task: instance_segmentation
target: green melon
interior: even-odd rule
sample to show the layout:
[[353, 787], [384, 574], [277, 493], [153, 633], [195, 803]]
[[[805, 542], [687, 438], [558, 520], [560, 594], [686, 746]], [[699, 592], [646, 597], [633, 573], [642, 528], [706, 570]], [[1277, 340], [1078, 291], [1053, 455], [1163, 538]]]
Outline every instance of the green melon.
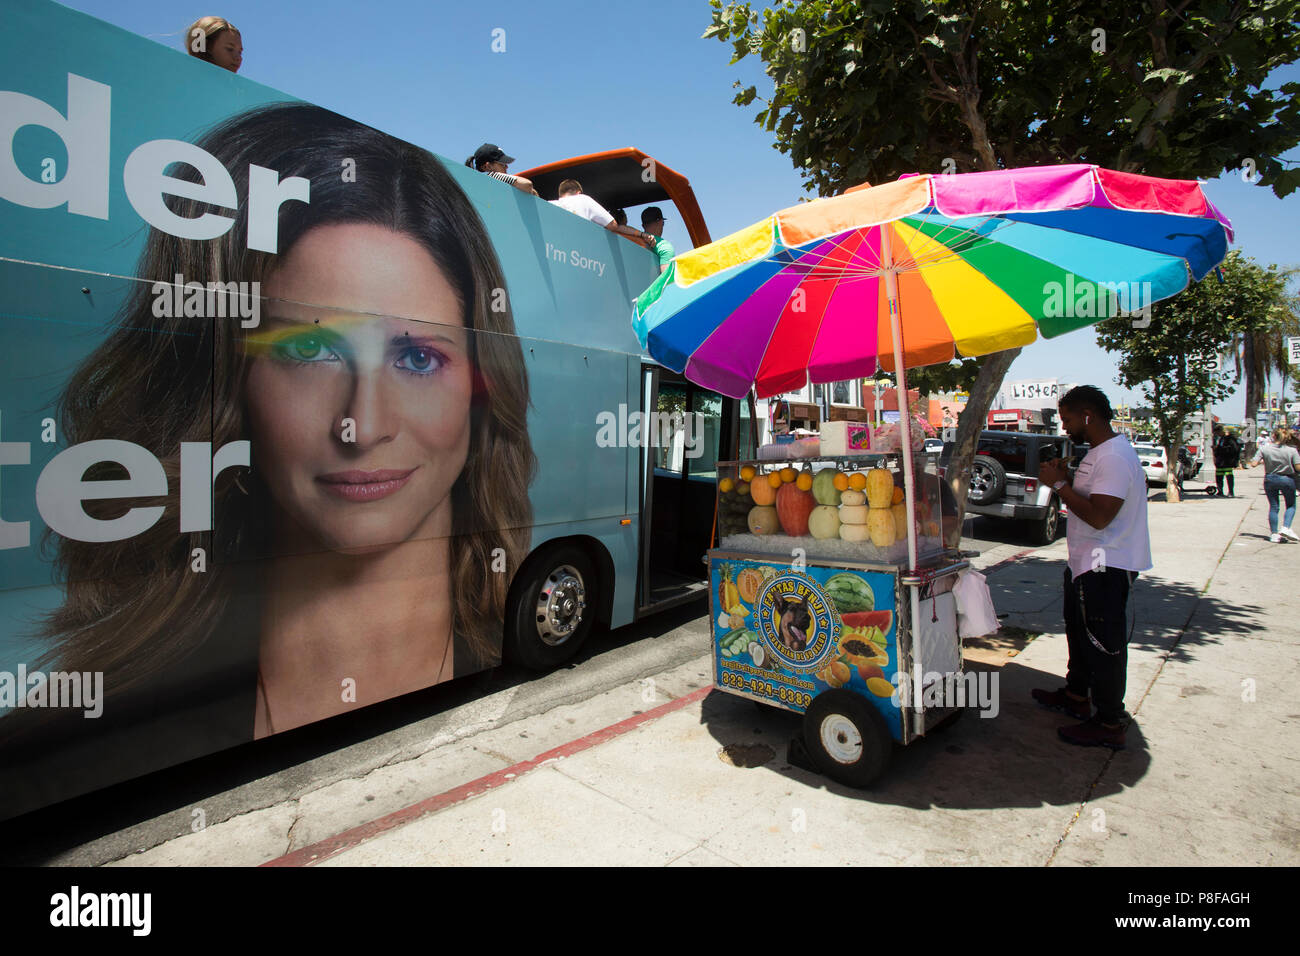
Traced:
[[812, 490], [813, 495], [819, 505], [827, 505], [838, 506], [840, 502], [840, 492], [834, 488], [834, 477], [838, 473], [836, 468], [826, 468], [815, 474]]

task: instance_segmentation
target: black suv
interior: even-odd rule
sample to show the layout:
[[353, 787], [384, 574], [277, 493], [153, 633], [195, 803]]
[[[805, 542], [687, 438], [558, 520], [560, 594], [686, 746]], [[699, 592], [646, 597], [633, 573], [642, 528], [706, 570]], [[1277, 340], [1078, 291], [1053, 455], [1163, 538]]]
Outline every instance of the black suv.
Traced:
[[[1057, 539], [1060, 529], [1061, 501], [1051, 488], [1038, 480], [1039, 462], [1054, 458], [1072, 459], [1072, 471], [1082, 450], [1072, 445], [1070, 437], [1023, 432], [986, 430], [981, 433], [973, 464], [966, 509], [967, 513], [1021, 521], [1027, 526], [1031, 539], [1042, 546]], [[946, 443], [941, 454], [941, 465], [946, 466], [952, 454], [952, 443]]]

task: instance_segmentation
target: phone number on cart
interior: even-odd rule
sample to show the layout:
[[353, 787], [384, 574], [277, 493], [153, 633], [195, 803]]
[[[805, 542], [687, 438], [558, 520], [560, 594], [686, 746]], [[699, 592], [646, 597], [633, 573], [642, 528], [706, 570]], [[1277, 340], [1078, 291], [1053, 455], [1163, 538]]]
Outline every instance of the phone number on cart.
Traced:
[[752, 678], [746, 678], [741, 675], [727, 672], [722, 674], [721, 681], [723, 685], [779, 700], [800, 707], [807, 708], [813, 699], [811, 695], [785, 686]]

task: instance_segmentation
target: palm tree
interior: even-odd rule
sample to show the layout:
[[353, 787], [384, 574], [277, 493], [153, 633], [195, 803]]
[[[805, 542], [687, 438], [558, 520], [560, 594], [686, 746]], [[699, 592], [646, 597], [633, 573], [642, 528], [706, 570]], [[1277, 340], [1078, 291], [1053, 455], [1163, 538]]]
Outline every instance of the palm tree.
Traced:
[[[1235, 323], [1237, 316], [1225, 316], [1225, 320], [1237, 326], [1222, 354], [1223, 359], [1232, 359], [1235, 385], [1245, 384], [1245, 418], [1251, 421], [1262, 402], [1263, 392], [1270, 375], [1275, 372], [1281, 377], [1283, 394], [1290, 374], [1289, 358], [1286, 340], [1288, 336], [1300, 336], [1300, 296], [1285, 294], [1286, 284], [1300, 272], [1296, 267], [1280, 270], [1271, 267], [1263, 272], [1273, 294], [1260, 315], [1252, 316], [1248, 324]], [[1224, 262], [1226, 272], [1239, 267], [1240, 252], [1232, 252]]]

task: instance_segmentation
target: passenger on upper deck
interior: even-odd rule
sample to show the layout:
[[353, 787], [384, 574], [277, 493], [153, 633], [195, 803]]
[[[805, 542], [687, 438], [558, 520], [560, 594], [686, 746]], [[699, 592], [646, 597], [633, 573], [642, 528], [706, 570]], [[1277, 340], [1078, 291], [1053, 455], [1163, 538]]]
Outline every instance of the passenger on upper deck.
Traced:
[[508, 164], [513, 163], [516, 159], [507, 155], [495, 144], [485, 143], [469, 158], [465, 161], [465, 165], [478, 170], [534, 196], [539, 196], [531, 181], [523, 177], [514, 176], [507, 173]]
[[185, 43], [188, 54], [235, 73], [242, 65], [242, 37], [239, 31], [223, 17], [205, 16], [193, 23], [186, 32]]
[[643, 210], [641, 214], [642, 226], [654, 239], [651, 249], [659, 258], [660, 274], [666, 270], [676, 254], [674, 248], [670, 242], [662, 237], [664, 219], [661, 209], [656, 206], [650, 206]]
[[584, 217], [608, 230], [640, 240], [648, 245], [652, 245], [655, 239], [650, 233], [634, 229], [628, 226], [618, 224], [606, 209], [594, 200], [582, 193], [581, 183], [572, 179], [568, 179], [561, 182], [558, 188], [559, 198], [550, 202], [577, 215]]

